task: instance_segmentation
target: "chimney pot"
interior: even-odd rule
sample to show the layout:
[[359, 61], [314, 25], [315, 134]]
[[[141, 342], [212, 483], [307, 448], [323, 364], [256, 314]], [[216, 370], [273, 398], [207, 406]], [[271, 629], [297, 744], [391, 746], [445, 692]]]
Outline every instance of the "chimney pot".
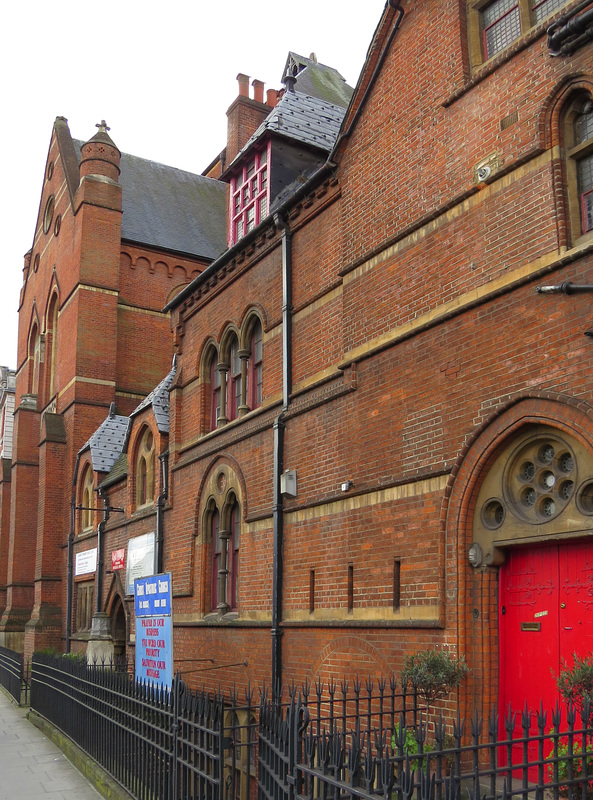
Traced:
[[237, 79], [239, 86], [239, 96], [249, 97], [249, 76], [242, 73], [237, 74]]
[[264, 84], [261, 80], [253, 79], [252, 85], [254, 88], [254, 100], [258, 102], [263, 103], [263, 96]]
[[278, 99], [278, 91], [274, 89], [268, 89], [266, 93], [266, 104], [271, 107], [275, 107], [277, 103]]

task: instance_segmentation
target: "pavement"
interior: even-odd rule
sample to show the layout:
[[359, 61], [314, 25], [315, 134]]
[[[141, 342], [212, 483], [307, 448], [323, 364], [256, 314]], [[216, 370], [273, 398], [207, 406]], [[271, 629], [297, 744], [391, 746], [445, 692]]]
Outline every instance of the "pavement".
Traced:
[[19, 707], [0, 689], [0, 800], [98, 800], [101, 796], [81, 773], [76, 769], [59, 748], [55, 745], [26, 718], [27, 710]]

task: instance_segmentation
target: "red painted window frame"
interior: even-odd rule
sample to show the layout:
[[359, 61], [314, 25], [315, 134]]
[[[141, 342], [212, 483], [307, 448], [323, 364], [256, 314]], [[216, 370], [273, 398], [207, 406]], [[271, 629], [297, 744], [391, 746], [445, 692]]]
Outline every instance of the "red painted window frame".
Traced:
[[[250, 355], [248, 363], [247, 376], [247, 403], [251, 411], [262, 404], [263, 362], [263, 331], [261, 321], [254, 325], [250, 339]], [[256, 335], [259, 331], [259, 358], [256, 358]]]
[[[238, 610], [238, 572], [240, 539], [239, 534], [240, 516], [238, 503], [236, 499], [230, 512], [229, 523], [231, 535], [227, 541], [227, 565], [226, 598], [222, 599], [227, 602], [230, 611]], [[221, 543], [219, 535], [220, 527], [220, 515], [217, 508], [212, 513], [210, 521], [212, 548], [211, 593], [211, 610], [216, 611], [221, 600], [218, 596], [218, 578], [220, 567]]]
[[[482, 33], [484, 56], [486, 60], [496, 55], [505, 48], [502, 48], [493, 53], [489, 52], [487, 40], [487, 32], [495, 26], [500, 24], [503, 19], [516, 10], [520, 11], [520, 0], [516, 0], [513, 6], [505, 11], [495, 20], [487, 26], [484, 26]], [[494, 3], [490, 4], [494, 6]], [[484, 12], [487, 9], [483, 9]], [[519, 31], [520, 36], [521, 31]]]
[[218, 414], [220, 409], [221, 387], [221, 377], [218, 368], [218, 356], [216, 352], [212, 354], [210, 362], [210, 431], [217, 430]]
[[238, 576], [239, 554], [239, 527], [240, 519], [238, 502], [235, 500], [231, 511], [229, 523], [231, 532], [227, 546], [227, 567], [228, 571], [227, 580], [227, 594], [229, 609], [234, 612], [238, 607]]
[[238, 341], [235, 336], [229, 350], [229, 368], [227, 384], [227, 411], [226, 416], [229, 421], [236, 419], [238, 415], [238, 410], [241, 400], [241, 362], [238, 353]]
[[561, 8], [568, 3], [568, 0], [561, 0], [561, 4], [547, 13], [539, 20], [536, 19], [536, 12], [538, 8], [544, 5], [549, 1], [547, 0], [531, 0], [531, 9], [532, 17], [534, 24], [538, 24], [553, 13]]
[[[268, 215], [270, 203], [269, 192], [269, 172], [271, 145], [269, 140], [265, 145], [246, 158], [237, 173], [231, 180], [231, 186], [229, 212], [229, 245], [233, 244], [255, 227]], [[262, 214], [261, 200], [265, 200], [265, 214]]]
[[581, 225], [583, 234], [590, 232], [593, 228], [593, 224], [589, 224], [589, 217], [587, 203], [587, 198], [593, 195], [593, 188], [584, 192], [580, 193], [579, 197], [581, 216]]
[[220, 561], [220, 539], [219, 535], [220, 525], [220, 515], [217, 508], [212, 513], [210, 521], [210, 527], [212, 547], [211, 593], [211, 610], [216, 611], [218, 604], [218, 577]]

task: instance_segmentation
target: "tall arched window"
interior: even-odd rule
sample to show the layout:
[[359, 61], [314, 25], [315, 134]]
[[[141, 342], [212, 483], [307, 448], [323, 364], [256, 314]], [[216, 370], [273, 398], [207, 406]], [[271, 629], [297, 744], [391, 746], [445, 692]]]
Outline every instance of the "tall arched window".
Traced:
[[216, 506], [212, 505], [209, 514], [209, 524], [212, 547], [210, 605], [211, 610], [221, 613], [238, 610], [238, 585], [239, 563], [240, 529], [240, 506], [232, 494], [221, 515]]
[[28, 392], [31, 394], [37, 394], [39, 389], [39, 379], [41, 355], [41, 340], [37, 323], [33, 323], [29, 339], [28, 356], [28, 368], [29, 372], [28, 379]]
[[593, 231], [593, 103], [589, 94], [580, 94], [568, 107], [565, 120], [565, 139], [567, 162], [567, 178], [571, 228], [574, 239]]
[[239, 350], [237, 337], [233, 337], [229, 352], [229, 370], [227, 384], [227, 420], [237, 419], [239, 406], [241, 405], [241, 362], [239, 356]]
[[47, 334], [46, 345], [48, 353], [49, 376], [48, 389], [48, 401], [56, 394], [56, 383], [55, 379], [57, 350], [57, 333], [58, 311], [58, 299], [55, 293], [50, 306], [47, 322]]
[[219, 601], [219, 587], [221, 563], [221, 554], [220, 525], [220, 515], [218, 509], [215, 508], [211, 513], [210, 518], [210, 530], [212, 546], [211, 594], [211, 610], [216, 611]]
[[262, 338], [263, 338], [261, 322], [258, 319], [253, 326], [250, 337], [250, 352], [247, 371], [247, 403], [251, 411], [260, 406], [262, 402], [263, 370], [262, 372], [263, 357]]
[[136, 506], [141, 507], [153, 504], [154, 500], [155, 476], [155, 449], [154, 438], [151, 430], [147, 426], [144, 430], [141, 437], [136, 465]]
[[87, 465], [84, 472], [82, 481], [81, 504], [82, 508], [81, 513], [81, 532], [90, 531], [93, 527], [93, 510], [94, 490], [93, 471], [91, 466]]
[[221, 375], [218, 366], [218, 354], [215, 349], [210, 356], [209, 367], [210, 384], [209, 401], [209, 421], [210, 423], [209, 430], [216, 430], [218, 423], [218, 419], [221, 413]]

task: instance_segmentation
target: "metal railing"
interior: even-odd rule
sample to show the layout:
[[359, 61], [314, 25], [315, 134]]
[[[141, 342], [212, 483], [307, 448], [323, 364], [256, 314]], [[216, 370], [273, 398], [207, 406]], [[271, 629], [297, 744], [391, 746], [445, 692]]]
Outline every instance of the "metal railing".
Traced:
[[[527, 708], [519, 714], [509, 711], [502, 720], [494, 709], [486, 724], [475, 714], [468, 727], [461, 719], [445, 722], [441, 716], [427, 723], [417, 711], [417, 724], [407, 725], [403, 711], [394, 726], [389, 719], [392, 713], [362, 713], [353, 719], [353, 724], [344, 726], [342, 721], [313, 718], [302, 696], [295, 695], [287, 709], [280, 710], [267, 702], [263, 703], [260, 715], [259, 785], [261, 797], [267, 800], [350, 800], [382, 797], [386, 800], [454, 800], [463, 797], [487, 799], [518, 797], [525, 800], [559, 799], [584, 800], [593, 796], [593, 746], [589, 707], [577, 712], [573, 707], [563, 710], [557, 707], [549, 714], [542, 709], [535, 715]], [[381, 728], [381, 717], [388, 724]]]
[[68, 736], [138, 800], [167, 800], [251, 797], [255, 759], [257, 707], [252, 705], [252, 692], [247, 692], [242, 703], [237, 693], [228, 694], [190, 691], [178, 676], [171, 691], [134, 680], [127, 670], [118, 671], [106, 665], [89, 665], [73, 659], [37, 654], [33, 656], [31, 680], [31, 707]]
[[255, 705], [252, 691], [223, 693], [191, 692], [177, 676], [170, 692], [137, 682], [128, 672], [37, 654], [32, 663], [31, 706], [69, 736], [138, 800], [279, 800], [413, 800], [459, 800], [463, 797], [487, 800], [516, 797], [525, 800], [589, 800], [593, 795], [593, 747], [589, 708], [517, 713], [509, 712], [501, 719], [495, 709], [485, 722], [475, 714], [471, 720], [447, 719], [420, 711], [414, 694], [398, 691], [395, 680], [291, 687], [285, 704], [273, 704], [263, 689]]
[[0, 685], [4, 687], [11, 695], [19, 705], [27, 703], [28, 697], [28, 683], [26, 679], [24, 665], [23, 654], [15, 652], [7, 648], [0, 647]]

